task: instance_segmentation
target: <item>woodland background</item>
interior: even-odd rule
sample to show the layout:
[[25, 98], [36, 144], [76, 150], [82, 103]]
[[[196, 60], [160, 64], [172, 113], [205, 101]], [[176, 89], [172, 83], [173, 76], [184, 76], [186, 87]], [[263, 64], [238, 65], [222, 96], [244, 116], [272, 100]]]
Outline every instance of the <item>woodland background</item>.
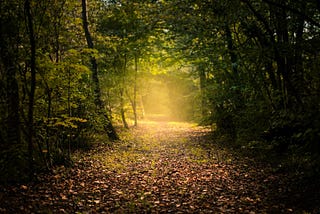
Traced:
[[111, 142], [118, 140], [117, 129], [121, 124], [128, 129], [146, 114], [168, 114], [175, 120], [196, 121], [203, 125], [208, 125], [230, 146], [255, 155], [263, 159], [282, 161], [281, 168], [298, 172], [303, 171], [309, 176], [319, 175], [320, 151], [320, 55], [320, 3], [316, 0], [200, 0], [152, 0], [148, 1], [134, 0], [15, 0], [2, 0], [0, 6], [0, 159], [1, 182], [15, 182], [33, 178], [35, 172], [46, 171], [57, 165], [72, 165], [71, 153], [78, 149], [87, 147], [99, 136], [107, 134]]

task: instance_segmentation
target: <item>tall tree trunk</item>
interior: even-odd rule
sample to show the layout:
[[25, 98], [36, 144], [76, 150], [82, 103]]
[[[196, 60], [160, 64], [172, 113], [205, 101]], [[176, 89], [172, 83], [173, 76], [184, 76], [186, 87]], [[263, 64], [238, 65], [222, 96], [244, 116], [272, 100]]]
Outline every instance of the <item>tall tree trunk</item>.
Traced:
[[7, 102], [8, 116], [8, 134], [7, 132], [8, 142], [9, 142], [13, 144], [20, 144], [21, 140], [20, 129], [20, 125], [19, 104], [19, 97], [18, 84], [15, 76], [16, 74], [16, 69], [12, 61], [11, 63], [9, 58], [7, 62], [7, 64], [13, 64], [9, 67], [7, 67], [7, 96], [8, 104]]
[[8, 181], [17, 181], [21, 179], [25, 172], [24, 171], [26, 165], [22, 155], [23, 147], [21, 139], [20, 108], [20, 99], [18, 82], [16, 76], [18, 69], [17, 63], [16, 63], [18, 54], [17, 49], [18, 45], [17, 40], [19, 33], [18, 17], [15, 15], [19, 14], [19, 8], [15, 7], [11, 7], [10, 13], [6, 13], [7, 5], [11, 6], [12, 2], [6, 1], [0, 4], [0, 66], [2, 78], [0, 89], [1, 100], [0, 104], [1, 112], [4, 113], [1, 117], [1, 122], [4, 122], [0, 126], [1, 130], [0, 135], [0, 159], [1, 162], [0, 167], [1, 174], [0, 179], [1, 184]]
[[122, 88], [118, 91], [120, 91], [120, 109], [121, 117], [123, 124], [124, 128], [129, 129], [129, 126], [126, 120], [124, 106], [124, 89]]
[[274, 13], [274, 17], [276, 25], [277, 45], [277, 53], [275, 53], [276, 63], [277, 61], [278, 75], [278, 81], [282, 83], [282, 88], [283, 106], [285, 110], [289, 107], [294, 107], [294, 104], [301, 103], [301, 99], [299, 94], [293, 81], [293, 73], [294, 55], [291, 51], [292, 45], [289, 39], [289, 32], [287, 12], [285, 8], [273, 8]]
[[233, 81], [232, 83], [236, 88], [235, 96], [236, 100], [235, 106], [241, 106], [242, 101], [240, 104], [240, 102], [241, 94], [238, 85], [239, 87], [239, 80], [238, 61], [238, 57], [236, 53], [232, 36], [232, 33], [228, 24], [226, 24], [225, 27], [225, 33], [227, 45], [228, 52], [230, 57], [232, 72], [232, 77]]
[[227, 46], [229, 53], [232, 66], [233, 77], [236, 83], [238, 80], [238, 75], [239, 77], [238, 70], [238, 58], [235, 52], [235, 50], [233, 42], [232, 34], [229, 26], [226, 23], [225, 30], [226, 39], [227, 43]]
[[240, 77], [238, 67], [238, 57], [236, 53], [236, 49], [235, 49], [231, 30], [227, 23], [225, 26], [225, 33], [227, 45], [228, 50], [231, 62], [233, 82], [232, 83], [234, 87], [235, 85], [235, 89], [233, 93], [234, 94], [235, 102], [234, 104], [237, 110], [243, 107], [243, 99], [240, 88]]
[[208, 112], [207, 111], [207, 102], [205, 94], [206, 94], [206, 80], [207, 82], [205, 70], [203, 66], [201, 64], [198, 69], [199, 69], [198, 74], [199, 74], [200, 82], [200, 86], [201, 104], [201, 114], [202, 118], [206, 118]]
[[[296, 86], [297, 91], [300, 96], [304, 94], [305, 92], [306, 84], [304, 76], [305, 76], [304, 72], [303, 59], [303, 45], [304, 39], [303, 39], [305, 19], [301, 16], [296, 16], [297, 22], [297, 26], [295, 30], [295, 42], [294, 49], [293, 70], [293, 82]], [[304, 1], [299, 3], [298, 2], [299, 7], [303, 13], [305, 13], [306, 7], [306, 2]], [[302, 96], [301, 99], [303, 99]]]
[[[50, 131], [49, 124], [46, 124], [46, 133], [45, 142], [47, 150], [46, 157], [46, 162], [47, 168], [52, 168], [51, 154], [51, 150], [49, 142], [50, 136]], [[52, 89], [47, 85], [49, 84], [45, 83], [46, 87], [47, 97], [48, 101], [47, 112], [47, 117], [49, 121], [51, 117], [52, 101]]]
[[137, 126], [138, 125], [137, 120], [137, 83], [138, 67], [138, 58], [136, 54], [135, 55], [135, 67], [134, 80], [134, 84], [133, 105], [134, 121], [134, 126]]
[[139, 101], [140, 104], [139, 105], [141, 109], [141, 119], [144, 119], [145, 117], [145, 110], [143, 100], [142, 95], [140, 95], [140, 103]]
[[124, 102], [124, 92], [125, 82], [125, 78], [127, 63], [127, 57], [125, 53], [124, 58], [124, 62], [122, 72], [120, 88], [120, 111], [123, 124], [124, 128], [128, 129], [129, 127], [128, 123], [127, 123], [125, 115]]
[[5, 164], [2, 165], [6, 167], [3, 169], [1, 169], [2, 173], [7, 176], [7, 179], [15, 181], [20, 179], [21, 173], [19, 172], [23, 171], [23, 160], [19, 157], [21, 157], [21, 150], [22, 150], [20, 121], [19, 106], [19, 92], [18, 85], [16, 77], [16, 67], [14, 66], [14, 62], [10, 61], [14, 58], [8, 59], [6, 67], [7, 73], [7, 110], [8, 114], [7, 125], [7, 139], [1, 143], [1, 154], [5, 156]]
[[34, 106], [34, 102], [36, 83], [36, 44], [34, 32], [33, 18], [31, 12], [30, 2], [29, 0], [25, 0], [25, 10], [26, 14], [30, 46], [30, 72], [31, 76], [30, 89], [29, 99], [28, 112], [28, 146], [29, 168], [29, 178], [32, 179], [33, 177], [34, 170], [33, 155], [33, 148], [34, 126], [33, 122]]
[[[113, 140], [118, 140], [119, 138], [114, 128], [108, 115], [104, 111], [104, 106], [101, 97], [100, 85], [98, 75], [98, 68], [96, 60], [94, 56], [90, 57], [91, 64], [92, 80], [93, 84], [94, 98], [94, 102], [100, 115], [104, 117], [105, 121], [104, 128], [110, 140], [115, 141]], [[93, 41], [88, 26], [87, 13], [86, 0], [82, 0], [82, 16], [83, 28], [88, 47], [89, 48], [93, 49], [94, 47]]]

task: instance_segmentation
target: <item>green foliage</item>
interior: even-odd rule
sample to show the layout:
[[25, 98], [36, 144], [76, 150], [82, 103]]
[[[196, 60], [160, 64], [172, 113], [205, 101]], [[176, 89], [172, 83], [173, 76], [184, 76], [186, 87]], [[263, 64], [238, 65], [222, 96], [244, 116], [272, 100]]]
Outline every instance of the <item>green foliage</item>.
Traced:
[[[4, 170], [0, 181], [18, 180], [31, 171], [30, 166], [34, 165], [36, 170], [49, 169], [56, 164], [71, 164], [71, 152], [75, 149], [88, 145], [95, 129], [95, 124], [100, 118], [94, 113], [95, 109], [93, 102], [91, 84], [90, 69], [87, 65], [92, 57], [100, 58], [101, 54], [96, 50], [86, 48], [85, 39], [82, 35], [82, 24], [81, 19], [77, 18], [81, 13], [78, 1], [49, 1], [38, 3], [30, 1], [33, 25], [35, 30], [36, 45], [36, 81], [35, 100], [32, 107], [34, 112], [31, 125], [28, 115], [31, 78], [30, 65], [30, 47], [24, 11], [18, 5], [24, 5], [23, 1], [14, 4], [10, 1], [4, 1], [1, 5], [1, 12], [7, 9], [8, 13], [1, 13], [0, 19], [1, 23], [1, 51], [11, 54], [11, 65], [7, 63], [7, 55], [0, 54], [0, 77], [1, 83], [6, 83], [8, 78], [13, 79], [10, 84], [16, 86], [16, 91], [12, 90], [9, 84], [1, 84], [0, 126], [1, 130], [1, 166], [7, 166], [8, 170]], [[11, 110], [17, 117], [15, 122], [9, 122], [10, 113], [8, 100], [16, 100], [17, 110]], [[11, 29], [15, 29], [15, 39], [11, 41], [11, 31], [5, 26], [10, 25], [9, 20], [12, 20]], [[27, 148], [26, 144], [30, 138], [32, 134], [31, 153], [27, 154]], [[15, 136], [15, 146], [10, 142], [14, 139], [9, 136]], [[17, 128], [13, 129], [9, 128], [15, 123]], [[13, 73], [7, 73], [8, 69], [12, 69]], [[30, 125], [34, 131], [30, 134]]]
[[[166, 28], [173, 32], [177, 50], [194, 65], [199, 74], [201, 94], [203, 124], [213, 124], [217, 126], [217, 131], [230, 137], [230, 143], [250, 148], [251, 142], [255, 142], [255, 147], [265, 147], [283, 155], [290, 153], [304, 157], [311, 161], [311, 157], [319, 155], [319, 94], [319, 73], [315, 69], [319, 64], [319, 58], [315, 51], [319, 38], [319, 19], [317, 15], [315, 2], [308, 2], [302, 1], [273, 3], [273, 1], [244, 1], [228, 2], [224, 1], [206, 2], [192, 2], [188, 1], [181, 5], [178, 0], [161, 4], [166, 12], [164, 18], [167, 24]], [[179, 18], [173, 14], [180, 14]]]
[[[0, 7], [0, 123], [1, 163], [8, 164], [10, 171], [5, 171], [5, 177], [18, 176], [29, 170], [25, 160], [35, 161], [38, 168], [51, 168], [54, 163], [70, 162], [70, 151], [85, 145], [93, 135], [104, 130], [106, 117], [110, 116], [116, 121], [126, 123], [126, 118], [133, 121], [143, 117], [145, 110], [160, 110], [182, 120], [200, 120], [203, 124], [217, 126], [217, 131], [229, 137], [235, 145], [250, 147], [267, 147], [281, 154], [300, 154], [311, 162], [317, 162], [320, 151], [319, 140], [320, 134], [319, 100], [320, 76], [318, 69], [320, 64], [319, 51], [319, 25], [318, 8], [315, 1], [276, 2], [251, 0], [203, 2], [199, 1], [107, 1], [93, 0], [88, 5], [88, 20], [95, 48], [87, 48], [79, 1], [30, 1], [36, 52], [36, 79], [34, 104], [30, 102], [32, 81], [30, 26], [25, 21], [27, 17], [23, 7], [25, 2], [21, 0], [15, 2], [4, 0]], [[96, 92], [92, 86], [94, 82], [90, 71], [93, 58], [98, 64], [98, 77], [101, 87], [101, 98], [107, 108], [97, 109], [94, 103]], [[34, 152], [28, 158], [26, 144], [31, 139]], [[30, 120], [30, 104], [34, 113]]]

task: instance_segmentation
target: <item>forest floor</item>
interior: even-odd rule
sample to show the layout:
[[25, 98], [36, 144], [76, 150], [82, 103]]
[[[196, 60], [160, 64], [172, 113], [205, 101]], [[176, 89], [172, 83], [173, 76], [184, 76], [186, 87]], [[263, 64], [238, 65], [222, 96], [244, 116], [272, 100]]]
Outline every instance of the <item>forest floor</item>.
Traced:
[[[314, 194], [290, 184], [293, 180], [285, 174], [277, 172], [269, 165], [256, 163], [253, 159], [243, 157], [214, 142], [209, 128], [199, 127], [194, 124], [162, 121], [141, 121], [138, 127], [121, 132], [122, 141], [111, 146], [103, 142], [95, 144], [90, 151], [76, 153], [74, 167], [68, 168], [60, 167], [55, 169], [53, 173], [40, 175], [37, 182], [12, 186], [1, 186], [0, 201], [0, 213], [250, 213], [307, 213], [305, 209], [311, 208], [310, 214], [320, 212], [313, 199], [307, 203], [304, 196]], [[313, 204], [313, 209], [309, 204]]]

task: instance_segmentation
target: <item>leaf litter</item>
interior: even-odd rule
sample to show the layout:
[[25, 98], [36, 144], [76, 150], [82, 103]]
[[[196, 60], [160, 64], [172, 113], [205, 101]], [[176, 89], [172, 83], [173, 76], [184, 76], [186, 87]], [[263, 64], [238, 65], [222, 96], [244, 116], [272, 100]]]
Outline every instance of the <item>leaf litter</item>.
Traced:
[[[122, 134], [122, 141], [117, 143], [111, 148], [107, 144], [99, 143], [92, 150], [79, 155], [72, 168], [59, 167], [54, 170], [52, 174], [39, 174], [37, 182], [15, 186], [1, 186], [0, 203], [0, 213], [250, 213], [295, 213], [295, 207], [290, 204], [277, 200], [277, 196], [285, 191], [285, 184], [281, 184], [282, 175], [276, 174], [267, 166], [258, 166], [245, 159], [241, 159], [215, 146], [213, 142], [208, 142], [210, 129], [186, 123], [172, 123], [162, 122], [154, 123], [142, 122], [140, 126]], [[212, 146], [204, 148], [203, 143]]]

